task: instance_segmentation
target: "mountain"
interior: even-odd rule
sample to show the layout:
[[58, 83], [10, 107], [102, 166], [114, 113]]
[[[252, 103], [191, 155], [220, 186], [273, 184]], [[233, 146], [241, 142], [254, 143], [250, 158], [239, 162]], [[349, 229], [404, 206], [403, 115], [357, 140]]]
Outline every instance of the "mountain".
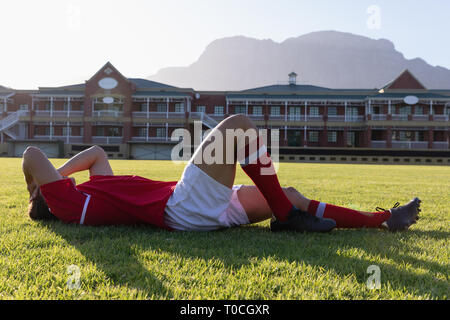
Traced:
[[379, 88], [399, 75], [403, 70], [408, 69], [429, 89], [450, 89], [450, 70], [439, 66], [433, 67], [421, 58], [406, 59], [402, 53], [396, 50], [394, 45], [391, 41], [384, 39], [377, 40], [353, 34], [333, 31], [322, 31], [307, 34], [278, 43], [271, 40], [261, 40], [240, 36], [218, 39], [209, 44], [197, 61], [186, 67], [171, 67], [162, 69], [147, 79], [182, 87], [188, 87], [200, 90], [240, 90], [288, 81], [287, 76], [292, 70], [298, 74], [297, 83], [334, 88]]

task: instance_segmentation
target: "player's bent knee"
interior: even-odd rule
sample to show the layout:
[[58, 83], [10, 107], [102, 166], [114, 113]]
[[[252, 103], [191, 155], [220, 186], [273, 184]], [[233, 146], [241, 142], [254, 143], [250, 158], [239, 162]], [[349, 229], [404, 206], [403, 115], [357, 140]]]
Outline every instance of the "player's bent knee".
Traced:
[[103, 148], [97, 145], [95, 145], [91, 147], [96, 152], [100, 155], [106, 157], [107, 157], [106, 153]]
[[23, 156], [24, 160], [30, 160], [30, 159], [42, 154], [42, 152], [39, 148], [32, 146], [28, 146], [23, 153]]

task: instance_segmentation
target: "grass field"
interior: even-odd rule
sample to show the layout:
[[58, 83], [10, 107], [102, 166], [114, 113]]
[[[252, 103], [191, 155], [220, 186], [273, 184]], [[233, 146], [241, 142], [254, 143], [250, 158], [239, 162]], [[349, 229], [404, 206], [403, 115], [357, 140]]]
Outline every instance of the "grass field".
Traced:
[[[279, 176], [282, 184], [296, 187], [307, 197], [338, 205], [371, 211], [377, 206], [389, 208], [397, 201], [404, 203], [418, 195], [423, 201], [421, 220], [407, 232], [394, 234], [385, 231], [369, 229], [355, 230], [336, 230], [329, 234], [271, 234], [267, 223], [208, 233], [168, 232], [146, 227], [91, 227], [71, 226], [56, 222], [33, 222], [26, 216], [27, 194], [20, 167], [21, 159], [0, 158], [0, 299], [448, 299], [450, 290], [449, 280], [450, 226], [450, 167], [301, 164], [280, 164]], [[134, 174], [158, 180], [178, 180], [183, 168], [168, 161], [138, 161], [112, 160], [112, 166], [116, 174]], [[381, 273], [381, 289], [370, 290], [365, 284], [369, 276], [366, 269], [371, 265], [379, 266]], [[67, 283], [72, 275], [67, 273], [69, 265], [79, 266], [80, 288], [71, 288]], [[237, 183], [250, 183], [249, 179], [238, 168]], [[87, 172], [74, 175], [79, 183], [88, 179]], [[64, 159], [51, 159], [55, 165], [63, 164]]]

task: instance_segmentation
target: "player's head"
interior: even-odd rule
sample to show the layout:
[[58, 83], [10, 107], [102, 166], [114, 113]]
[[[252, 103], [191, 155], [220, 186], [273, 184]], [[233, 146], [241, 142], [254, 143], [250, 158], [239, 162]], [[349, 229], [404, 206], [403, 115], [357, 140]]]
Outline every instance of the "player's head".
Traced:
[[54, 215], [50, 213], [49, 209], [42, 195], [39, 190], [39, 193], [31, 200], [29, 205], [28, 212], [29, 215], [32, 220], [49, 220], [56, 219]]

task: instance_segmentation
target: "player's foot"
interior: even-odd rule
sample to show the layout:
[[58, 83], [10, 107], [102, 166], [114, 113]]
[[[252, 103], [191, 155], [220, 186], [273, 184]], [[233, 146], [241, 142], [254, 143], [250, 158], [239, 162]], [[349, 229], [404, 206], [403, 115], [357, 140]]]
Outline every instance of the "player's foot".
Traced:
[[278, 220], [274, 217], [271, 221], [270, 227], [273, 232], [285, 231], [306, 232], [329, 232], [336, 227], [336, 223], [333, 219], [319, 218], [309, 214], [294, 207], [289, 213], [289, 217], [288, 220], [283, 222]]
[[[389, 210], [391, 213], [391, 217], [385, 222], [383, 224], [387, 229], [394, 232], [407, 230], [412, 224], [416, 223], [419, 218], [420, 206], [421, 201], [419, 198], [415, 198], [405, 205], [403, 206], [399, 206], [399, 203], [396, 203], [393, 208]], [[381, 208], [377, 208], [377, 211], [389, 211]]]

